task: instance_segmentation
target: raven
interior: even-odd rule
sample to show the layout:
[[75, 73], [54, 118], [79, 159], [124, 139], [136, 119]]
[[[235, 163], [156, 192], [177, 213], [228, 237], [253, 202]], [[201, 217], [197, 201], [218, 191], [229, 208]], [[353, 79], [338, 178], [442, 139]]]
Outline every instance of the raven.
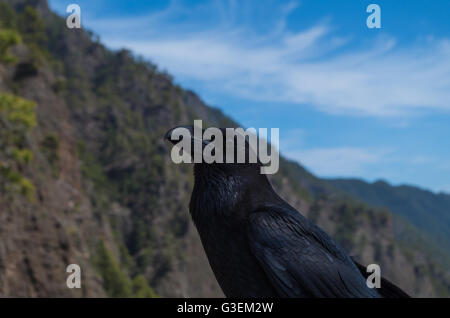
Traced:
[[[200, 236], [203, 247], [216, 278], [224, 293], [228, 297], [258, 298], [263, 297], [293, 297], [297, 298], [352, 297], [374, 298], [383, 297], [410, 297], [397, 287], [383, 278], [380, 289], [371, 289], [366, 284], [365, 267], [352, 260], [341, 246], [326, 233], [278, 196], [272, 187], [266, 175], [260, 173], [261, 163], [194, 163], [195, 182], [189, 207], [191, 216]], [[193, 144], [193, 126], [172, 128], [164, 137], [175, 145], [180, 142], [181, 138], [174, 140], [172, 133], [177, 128], [186, 128], [190, 131]], [[202, 142], [203, 147], [214, 140]]]

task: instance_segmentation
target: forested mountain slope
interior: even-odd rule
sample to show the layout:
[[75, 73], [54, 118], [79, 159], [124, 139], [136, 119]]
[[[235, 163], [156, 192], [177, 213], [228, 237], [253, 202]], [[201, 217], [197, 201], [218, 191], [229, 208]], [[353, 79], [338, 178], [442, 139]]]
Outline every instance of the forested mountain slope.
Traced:
[[368, 183], [360, 180], [350, 179], [335, 179], [329, 181], [334, 186], [353, 196], [358, 198], [370, 205], [375, 206], [388, 208], [393, 212], [405, 218], [417, 227], [419, 227], [438, 242], [442, 246], [446, 246], [450, 253], [450, 213], [450, 195], [443, 193], [438, 194], [412, 186], [405, 185], [399, 186], [392, 186], [383, 181], [379, 181], [372, 183]]

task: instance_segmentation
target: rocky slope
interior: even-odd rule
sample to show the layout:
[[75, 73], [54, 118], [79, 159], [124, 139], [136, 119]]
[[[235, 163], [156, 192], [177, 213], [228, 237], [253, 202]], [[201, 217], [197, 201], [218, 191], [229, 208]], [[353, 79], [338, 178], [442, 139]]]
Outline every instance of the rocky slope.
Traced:
[[[39, 297], [151, 297], [157, 295], [167, 297], [209, 297], [222, 295], [210, 269], [197, 234], [188, 215], [188, 202], [193, 183], [192, 168], [187, 165], [175, 166], [169, 159], [169, 148], [162, 137], [167, 129], [179, 124], [192, 123], [194, 118], [200, 118], [212, 126], [237, 126], [218, 110], [208, 107], [193, 93], [174, 85], [170, 76], [161, 72], [152, 64], [135, 57], [128, 51], [113, 52], [106, 49], [91, 32], [66, 29], [64, 20], [51, 12], [45, 0], [0, 0], [0, 171], [0, 296]], [[343, 200], [327, 182], [314, 177], [296, 163], [282, 160], [279, 173], [272, 178], [273, 185], [284, 198], [330, 233], [363, 263], [379, 263], [384, 274], [414, 296], [446, 296], [450, 290], [448, 272], [424, 250], [396, 238], [391, 214], [358, 203], [351, 199]], [[82, 289], [66, 288], [66, 265], [77, 263], [82, 267]]]

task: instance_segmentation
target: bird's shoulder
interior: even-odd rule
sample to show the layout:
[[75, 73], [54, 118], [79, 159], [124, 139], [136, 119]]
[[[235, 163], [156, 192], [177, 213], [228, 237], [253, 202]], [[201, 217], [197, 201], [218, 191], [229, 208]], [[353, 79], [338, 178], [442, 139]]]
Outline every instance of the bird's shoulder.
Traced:
[[[272, 244], [280, 244], [284, 246], [294, 245], [296, 249], [303, 246], [303, 248], [311, 246], [318, 247], [329, 253], [334, 257], [347, 261], [350, 260], [341, 246], [323, 230], [292, 207], [288, 205], [265, 205], [260, 207], [251, 213], [249, 217], [248, 227], [254, 234], [259, 231], [259, 236], [262, 240]], [[308, 251], [304, 250], [305, 254]]]
[[286, 297], [378, 297], [376, 291], [368, 290], [363, 277], [343, 248], [338, 245], [330, 236], [290, 206], [270, 205], [257, 210], [249, 215], [247, 235], [252, 252], [262, 266], [268, 277], [281, 296]]

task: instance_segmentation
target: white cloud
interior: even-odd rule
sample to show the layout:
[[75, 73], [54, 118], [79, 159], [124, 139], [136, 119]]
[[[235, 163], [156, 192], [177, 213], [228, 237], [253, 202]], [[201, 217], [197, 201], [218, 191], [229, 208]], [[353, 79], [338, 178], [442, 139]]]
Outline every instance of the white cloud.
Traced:
[[[293, 32], [286, 28], [287, 17], [298, 5], [294, 2], [270, 12], [251, 12], [255, 9], [248, 2], [222, 1], [213, 1], [212, 4], [187, 8], [174, 1], [166, 10], [140, 17], [109, 20], [93, 20], [91, 26], [102, 33], [107, 44], [115, 48], [126, 47], [151, 59], [174, 75], [207, 83], [208, 89], [255, 101], [285, 102], [311, 105], [324, 112], [336, 114], [382, 116], [398, 116], [423, 111], [450, 111], [450, 40], [429, 38], [408, 47], [397, 47], [395, 39], [386, 37], [361, 49], [348, 50], [346, 45], [354, 44], [348, 38], [334, 36], [329, 23], [323, 22], [298, 32]], [[253, 17], [267, 18], [267, 33], [256, 32], [249, 20], [250, 12]]]
[[448, 185], [443, 187], [437, 191], [438, 193], [441, 192], [445, 194], [450, 195], [450, 185]]
[[307, 133], [304, 129], [300, 128], [294, 128], [296, 129], [291, 129], [287, 130], [283, 129], [280, 132], [280, 147], [282, 151], [287, 150], [294, 150], [304, 144], [305, 138], [307, 134]]
[[389, 150], [371, 149], [367, 149], [355, 147], [337, 147], [333, 148], [315, 148], [303, 150], [298, 150], [283, 152], [287, 157], [298, 161], [313, 172], [320, 176], [335, 177], [339, 177], [343, 176], [350, 177], [357, 177], [362, 175], [369, 169], [371, 165], [378, 164], [383, 161], [390, 152]]

